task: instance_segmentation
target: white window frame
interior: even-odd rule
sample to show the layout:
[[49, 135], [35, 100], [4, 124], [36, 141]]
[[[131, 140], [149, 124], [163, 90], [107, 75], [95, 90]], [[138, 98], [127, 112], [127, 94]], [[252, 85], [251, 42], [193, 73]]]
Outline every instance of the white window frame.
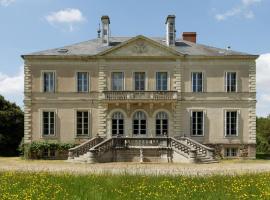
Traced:
[[[92, 113], [90, 109], [86, 108], [76, 108], [78, 109], [74, 109], [74, 126], [75, 124], [74, 128], [75, 138], [89, 138], [92, 132], [91, 133], [92, 127]], [[77, 130], [77, 112], [88, 112], [88, 133], [87, 135], [85, 134], [78, 135]]]
[[[125, 134], [125, 117], [123, 113], [119, 111], [114, 111], [116, 112], [113, 112], [111, 116], [111, 134], [113, 137], [121, 135], [120, 136], [126, 135]], [[113, 118], [113, 115], [116, 113], [120, 113], [122, 115], [123, 125], [123, 134], [119, 134], [119, 124], [120, 126], [119, 122], [120, 118], [117, 118], [116, 121], [117, 119], [117, 125], [116, 123], [117, 127], [117, 134], [113, 134], [113, 130], [112, 126], [113, 128], [113, 123], [112, 121], [115, 120], [115, 118]]]
[[[196, 93], [200, 93], [204, 92], [204, 83], [205, 75], [203, 71], [192, 71], [191, 74], [191, 92]], [[201, 73], [202, 75], [202, 91], [193, 91], [193, 74], [195, 73]]]
[[163, 131], [163, 124], [162, 120], [164, 119], [158, 119], [157, 117], [159, 113], [165, 113], [167, 118], [165, 118], [167, 121], [167, 132], [166, 134], [168, 137], [169, 133], [169, 114], [167, 112], [163, 111], [158, 111], [155, 115], [155, 135], [158, 136], [164, 136], [164, 134], [157, 134], [157, 129], [156, 124], [157, 126], [156, 122], [157, 120], [161, 120], [161, 125], [160, 123], [161, 129], [162, 133]]
[[[147, 72], [142, 70], [137, 70], [139, 71], [133, 71], [132, 74], [132, 78], [133, 88], [132, 86], [133, 91], [140, 92], [148, 91], [148, 77]], [[140, 73], [141, 72], [145, 73], [145, 90], [135, 90], [135, 73]]]
[[[40, 134], [41, 138], [45, 138], [56, 137], [57, 135], [57, 109], [49, 109], [43, 108], [45, 109], [41, 109], [39, 110], [40, 114]], [[43, 115], [43, 112], [54, 112], [54, 134], [51, 134], [45, 135], [44, 132]]]
[[[142, 137], [147, 136], [148, 132], [148, 117], [145, 111], [141, 110], [136, 110], [132, 115], [132, 134], [133, 136]], [[137, 133], [139, 134], [134, 134], [134, 120], [135, 114], [138, 112], [142, 112], [145, 116], [146, 126], [145, 130], [145, 134]], [[141, 130], [141, 122], [139, 122], [138, 124], [139, 130], [138, 128], [139, 132], [141, 132], [142, 128]], [[142, 120], [141, 118], [140, 121]]]
[[[41, 92], [46, 93], [55, 93], [56, 91], [57, 81], [56, 70], [41, 70], [41, 77], [40, 81], [41, 79], [41, 85], [40, 83], [41, 89], [40, 87]], [[53, 77], [54, 79], [53, 83], [54, 83], [53, 91], [44, 91], [44, 74], [47, 73], [53, 73]]]
[[[195, 109], [197, 110], [191, 110], [190, 113], [190, 135], [193, 137], [204, 137], [205, 135], [205, 110]], [[195, 112], [201, 112], [203, 113], [202, 126], [202, 135], [198, 135], [196, 132], [196, 134], [193, 134], [193, 123], [192, 119], [194, 111]], [[195, 131], [197, 132], [197, 130]]]
[[[224, 118], [224, 135], [226, 138], [231, 137], [238, 137], [239, 135], [239, 124], [240, 110], [238, 109], [225, 109], [223, 114]], [[236, 118], [237, 116], [236, 123], [236, 135], [227, 135], [227, 112], [236, 112]]]
[[[125, 72], [123, 71], [111, 71], [110, 76], [110, 85], [111, 91], [125, 91]], [[123, 78], [122, 83], [123, 87], [122, 90], [113, 90], [113, 78], [112, 74], [114, 73], [122, 73], [123, 74]]]
[[[170, 73], [168, 71], [164, 71], [160, 70], [161, 71], [156, 71], [155, 74], [155, 90], [158, 91], [169, 91], [170, 89]], [[167, 89], [165, 90], [157, 90], [157, 83], [158, 85], [157, 78], [157, 74], [160, 73], [167, 73]]]
[[[76, 71], [75, 74], [75, 82], [76, 80], [75, 87], [75, 91], [78, 93], [86, 93], [90, 92], [91, 83], [90, 85], [91, 79], [90, 72], [88, 71]], [[87, 73], [88, 82], [87, 85], [87, 91], [78, 91], [78, 73]]]
[[[238, 92], [238, 72], [236, 71], [225, 71], [224, 80], [224, 91], [228, 93], [234, 93]], [[227, 88], [227, 77], [228, 73], [235, 73], [236, 75], [236, 79], [235, 82], [236, 80], [235, 91], [228, 91]]]

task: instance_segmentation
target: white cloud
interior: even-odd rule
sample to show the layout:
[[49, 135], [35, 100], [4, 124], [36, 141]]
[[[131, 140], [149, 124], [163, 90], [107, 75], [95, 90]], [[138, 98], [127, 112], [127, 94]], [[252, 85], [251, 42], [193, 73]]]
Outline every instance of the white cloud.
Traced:
[[0, 6], [5, 6], [6, 7], [10, 5], [12, 3], [16, 1], [14, 0], [0, 0]]
[[15, 102], [19, 105], [22, 106], [23, 104], [23, 99], [24, 81], [24, 76], [23, 67], [20, 67], [20, 70], [17, 75], [13, 76], [10, 76], [1, 72], [0, 73], [0, 94], [4, 96], [7, 99], [13, 102]]
[[257, 107], [257, 115], [262, 116], [268, 116], [270, 113], [270, 53], [266, 54], [264, 54], [259, 57], [256, 62], [257, 74], [257, 78], [256, 76], [257, 82], [257, 94], [258, 92], [257, 99], [258, 100]]
[[240, 4], [228, 10], [223, 13], [216, 14], [215, 17], [218, 21], [223, 21], [231, 17], [238, 16], [239, 16], [243, 17], [247, 19], [251, 19], [255, 17], [254, 13], [251, 9], [251, 7], [255, 4], [257, 4], [261, 2], [261, 0], [241, 0]]
[[74, 24], [84, 22], [85, 20], [84, 16], [83, 15], [79, 9], [69, 8], [66, 9], [57, 11], [58, 12], [54, 12], [49, 15], [45, 17], [48, 22], [52, 25], [59, 25], [68, 26], [70, 32], [74, 30]]

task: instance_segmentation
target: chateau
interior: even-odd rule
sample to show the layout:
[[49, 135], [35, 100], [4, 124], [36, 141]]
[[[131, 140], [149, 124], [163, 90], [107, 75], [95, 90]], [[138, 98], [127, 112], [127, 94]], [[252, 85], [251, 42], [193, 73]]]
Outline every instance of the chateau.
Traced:
[[[197, 43], [197, 36], [195, 32], [185, 32], [176, 36], [175, 15], [169, 15], [165, 21], [164, 32], [165, 37], [148, 37], [141, 35], [130, 37], [119, 37], [111, 36], [110, 29], [110, 20], [108, 16], [101, 16], [102, 25], [97, 38], [87, 41], [59, 48], [23, 55], [25, 76], [25, 122], [24, 139], [26, 144], [35, 141], [52, 141], [62, 143], [75, 143], [79, 145], [69, 150], [69, 160], [88, 162], [135, 161], [174, 162], [212, 162], [221, 157], [232, 158], [239, 157], [255, 158], [256, 150], [256, 66], [255, 61], [258, 56], [234, 51], [229, 48], [223, 49], [208, 46]], [[54, 157], [56, 152], [45, 152]]]

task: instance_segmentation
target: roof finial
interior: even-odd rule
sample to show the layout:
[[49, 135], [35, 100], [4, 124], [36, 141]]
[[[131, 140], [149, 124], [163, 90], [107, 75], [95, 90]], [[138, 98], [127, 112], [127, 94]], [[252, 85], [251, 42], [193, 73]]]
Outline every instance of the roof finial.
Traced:
[[100, 24], [99, 22], [99, 27], [97, 31], [98, 35], [98, 38], [100, 38], [101, 29], [100, 28]]

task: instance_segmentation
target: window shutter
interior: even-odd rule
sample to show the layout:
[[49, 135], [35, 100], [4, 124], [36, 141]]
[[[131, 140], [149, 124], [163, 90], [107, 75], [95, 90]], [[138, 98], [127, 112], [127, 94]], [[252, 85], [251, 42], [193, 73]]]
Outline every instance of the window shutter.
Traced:
[[240, 112], [241, 111], [237, 110], [237, 113], [236, 118], [237, 116], [236, 123], [237, 123], [236, 126], [237, 126], [236, 129], [237, 133], [236, 131], [236, 136], [240, 135], [239, 134], [239, 122]]
[[205, 85], [204, 77], [205, 75], [202, 71], [202, 92], [204, 92], [204, 83]]
[[202, 124], [203, 128], [202, 129], [203, 133], [202, 134], [204, 137], [205, 129], [205, 111], [203, 111], [203, 115]]
[[227, 72], [225, 72], [224, 85], [224, 91], [227, 92]]
[[227, 117], [226, 116], [227, 112], [225, 109], [224, 114], [224, 135], [227, 136]]

